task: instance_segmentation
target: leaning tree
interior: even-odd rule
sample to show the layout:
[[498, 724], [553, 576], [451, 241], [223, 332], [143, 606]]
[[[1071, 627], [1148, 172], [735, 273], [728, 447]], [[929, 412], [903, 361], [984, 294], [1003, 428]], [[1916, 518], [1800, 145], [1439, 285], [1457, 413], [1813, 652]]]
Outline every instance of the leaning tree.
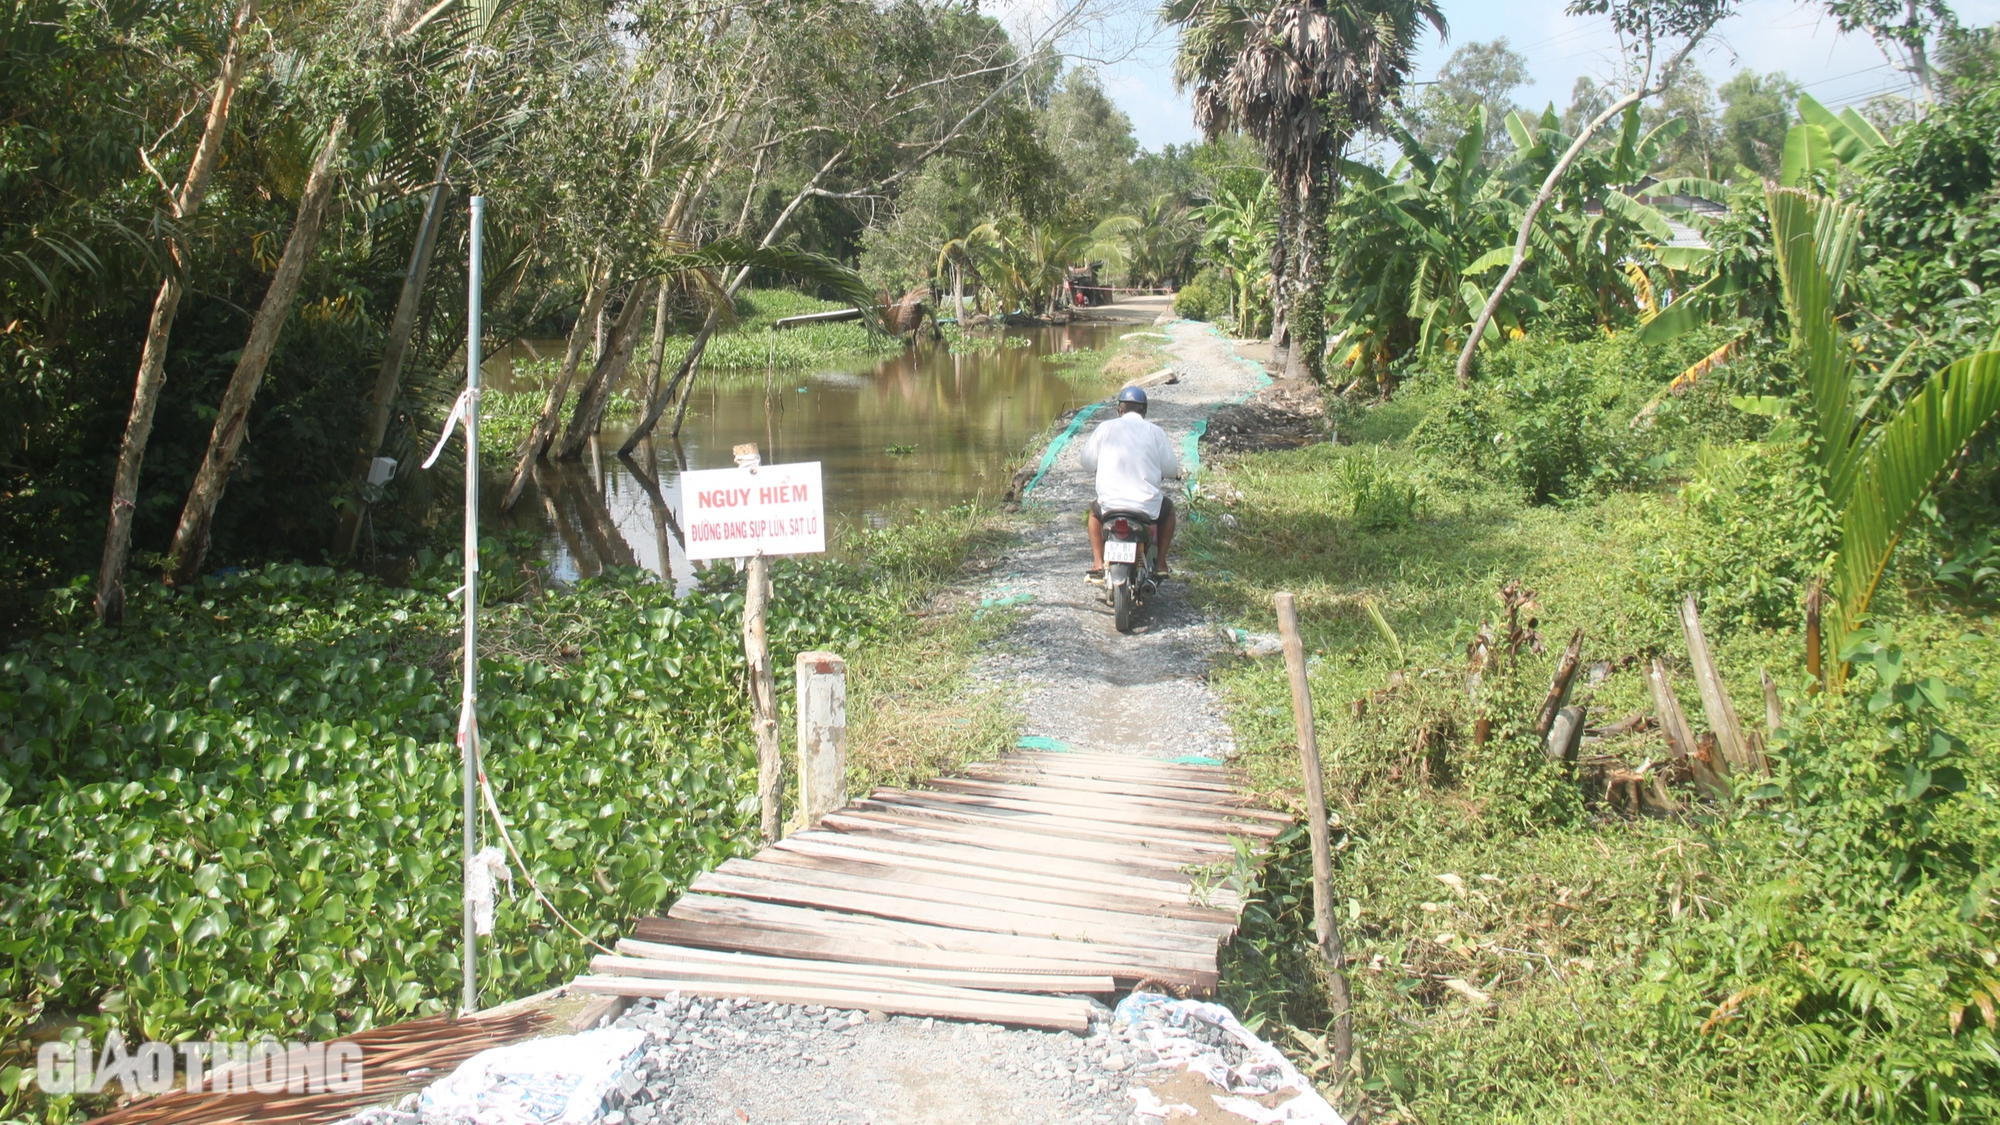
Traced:
[[1179, 88], [1191, 91], [1197, 123], [1211, 139], [1233, 129], [1258, 141], [1278, 190], [1280, 231], [1272, 252], [1274, 349], [1286, 350], [1285, 374], [1292, 377], [1319, 376], [1325, 337], [1321, 302], [1326, 272], [1327, 216], [1338, 185], [1340, 160], [1357, 133], [1377, 123], [1411, 73], [1413, 47], [1426, 22], [1443, 35], [1447, 24], [1435, 0], [1168, 0], [1162, 15], [1181, 29], [1174, 74]]

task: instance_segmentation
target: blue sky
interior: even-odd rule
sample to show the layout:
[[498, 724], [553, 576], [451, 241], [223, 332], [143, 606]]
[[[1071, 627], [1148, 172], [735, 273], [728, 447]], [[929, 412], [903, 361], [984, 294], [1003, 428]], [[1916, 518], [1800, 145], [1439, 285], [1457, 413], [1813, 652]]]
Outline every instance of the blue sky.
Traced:
[[[1861, 103], [1880, 93], [1905, 91], [1909, 85], [1865, 35], [1841, 35], [1821, 6], [1785, 0], [1749, 0], [1698, 56], [1701, 67], [1718, 82], [1739, 69], [1782, 70], [1805, 84], [1811, 94], [1832, 108]], [[1419, 79], [1430, 79], [1458, 44], [1506, 36], [1513, 48], [1527, 56], [1536, 84], [1515, 94], [1524, 105], [1566, 104], [1576, 77], [1587, 74], [1602, 80], [1615, 74], [1621, 55], [1604, 17], [1580, 18], [1564, 15], [1566, 0], [1517, 0], [1511, 3], [1445, 1], [1451, 39], [1440, 44], [1434, 36], [1420, 54]], [[1137, 4], [1115, 19], [1124, 27], [1124, 39], [1143, 43], [1125, 58], [1101, 69], [1109, 93], [1132, 119], [1140, 144], [1148, 148], [1197, 139], [1189, 106], [1173, 92], [1171, 74], [1172, 34], [1159, 28], [1149, 5]], [[1964, 24], [1991, 24], [2000, 20], [2000, 0], [1958, 0], [1953, 6]]]

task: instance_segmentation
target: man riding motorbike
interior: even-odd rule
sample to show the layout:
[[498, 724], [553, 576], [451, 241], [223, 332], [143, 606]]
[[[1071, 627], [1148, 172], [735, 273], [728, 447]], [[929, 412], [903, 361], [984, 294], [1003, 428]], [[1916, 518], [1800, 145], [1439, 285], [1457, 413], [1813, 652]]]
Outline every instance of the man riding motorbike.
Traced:
[[1140, 513], [1155, 524], [1157, 535], [1153, 572], [1157, 579], [1169, 578], [1165, 559], [1176, 528], [1175, 508], [1160, 486], [1165, 478], [1180, 478], [1182, 470], [1172, 443], [1162, 428], [1146, 420], [1148, 400], [1144, 389], [1126, 386], [1117, 397], [1117, 417], [1098, 426], [1081, 452], [1082, 468], [1095, 474], [1096, 499], [1088, 512], [1088, 528], [1093, 560], [1088, 576], [1091, 581], [1102, 581], [1105, 572], [1103, 515], [1107, 512]]

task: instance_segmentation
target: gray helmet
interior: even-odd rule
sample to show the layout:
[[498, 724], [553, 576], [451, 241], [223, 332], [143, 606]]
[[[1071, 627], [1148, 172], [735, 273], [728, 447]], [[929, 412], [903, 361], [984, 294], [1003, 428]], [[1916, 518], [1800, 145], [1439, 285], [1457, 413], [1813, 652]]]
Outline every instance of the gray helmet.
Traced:
[[1143, 388], [1135, 386], [1126, 386], [1118, 393], [1116, 401], [1121, 404], [1130, 404], [1134, 405], [1143, 411], [1148, 406], [1148, 398]]

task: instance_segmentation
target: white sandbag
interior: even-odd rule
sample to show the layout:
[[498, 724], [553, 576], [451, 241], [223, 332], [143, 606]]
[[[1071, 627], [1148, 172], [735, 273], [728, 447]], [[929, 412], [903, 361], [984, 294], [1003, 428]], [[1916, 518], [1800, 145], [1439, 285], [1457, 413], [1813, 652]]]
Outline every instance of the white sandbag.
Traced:
[[606, 1096], [616, 1085], [625, 1067], [644, 1047], [648, 1034], [640, 1028], [604, 1028], [567, 1036], [536, 1039], [483, 1051], [466, 1060], [449, 1076], [424, 1090], [418, 1105], [424, 1125], [588, 1125], [604, 1114]]

